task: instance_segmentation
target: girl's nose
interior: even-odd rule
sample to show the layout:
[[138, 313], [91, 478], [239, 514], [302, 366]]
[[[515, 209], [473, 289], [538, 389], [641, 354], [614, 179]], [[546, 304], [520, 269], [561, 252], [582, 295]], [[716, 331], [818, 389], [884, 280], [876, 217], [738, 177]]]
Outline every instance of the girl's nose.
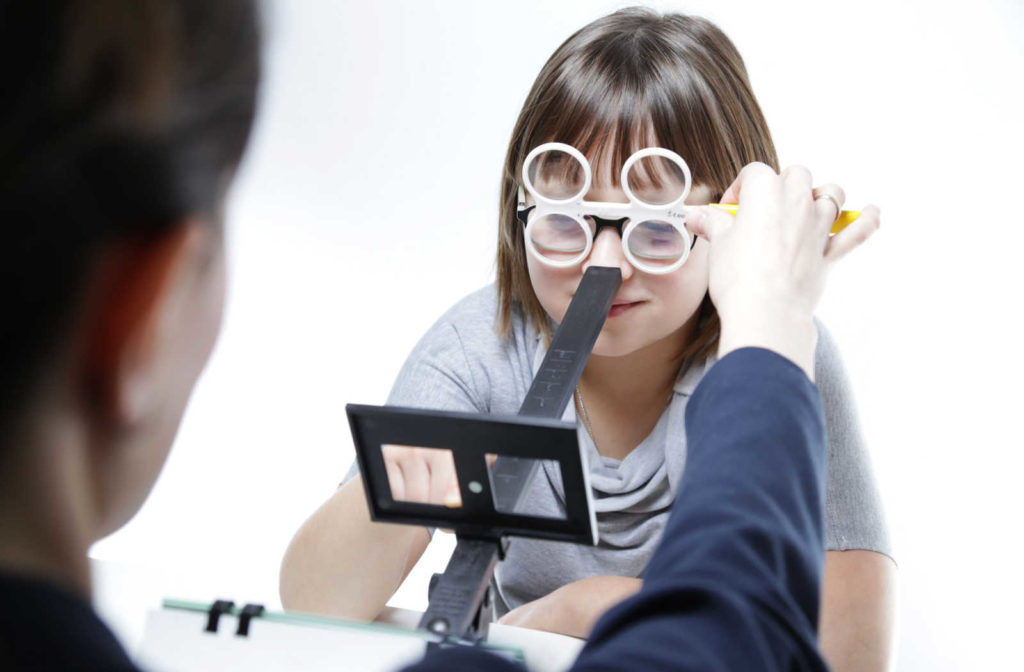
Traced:
[[582, 268], [584, 272], [591, 266], [599, 266], [619, 268], [624, 282], [633, 274], [634, 269], [625, 256], [622, 245], [622, 241], [617, 232], [611, 227], [601, 227], [595, 238], [590, 253], [583, 263]]

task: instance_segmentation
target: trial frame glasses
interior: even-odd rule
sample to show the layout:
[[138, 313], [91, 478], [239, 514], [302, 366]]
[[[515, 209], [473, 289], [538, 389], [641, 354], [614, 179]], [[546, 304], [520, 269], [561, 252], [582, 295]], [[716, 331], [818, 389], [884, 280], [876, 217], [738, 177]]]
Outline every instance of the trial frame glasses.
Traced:
[[[697, 239], [685, 227], [686, 211], [685, 200], [691, 190], [692, 178], [688, 165], [676, 152], [660, 147], [644, 148], [631, 155], [621, 168], [620, 183], [629, 203], [586, 201], [584, 197], [592, 183], [592, 170], [589, 162], [579, 150], [565, 143], [549, 142], [538, 146], [529, 152], [523, 164], [517, 216], [525, 227], [524, 241], [528, 252], [541, 263], [558, 268], [568, 268], [579, 264], [590, 254], [594, 238], [603, 226], [612, 226], [618, 230], [626, 259], [638, 270], [657, 275], [673, 272], [684, 264]], [[534, 205], [526, 206], [526, 193], [533, 198]]]

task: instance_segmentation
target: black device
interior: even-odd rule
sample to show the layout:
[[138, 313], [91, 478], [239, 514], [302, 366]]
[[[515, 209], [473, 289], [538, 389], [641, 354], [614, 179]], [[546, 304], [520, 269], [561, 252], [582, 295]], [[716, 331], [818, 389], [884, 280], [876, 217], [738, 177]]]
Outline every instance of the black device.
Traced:
[[[561, 419], [622, 281], [619, 268], [595, 267], [587, 269], [516, 417], [350, 404], [346, 407], [372, 520], [376, 521], [439, 527], [453, 530], [458, 542], [444, 573], [433, 575], [428, 606], [418, 627], [459, 639], [477, 641], [485, 637], [493, 612], [489, 589], [495, 566], [505, 553], [510, 537], [523, 536], [595, 545], [597, 536], [588, 476], [576, 437], [576, 426]], [[393, 498], [382, 451], [405, 447], [450, 450], [458, 482], [461, 505], [454, 508]], [[561, 477], [566, 506], [559, 516], [529, 512], [525, 496], [533, 478]]]

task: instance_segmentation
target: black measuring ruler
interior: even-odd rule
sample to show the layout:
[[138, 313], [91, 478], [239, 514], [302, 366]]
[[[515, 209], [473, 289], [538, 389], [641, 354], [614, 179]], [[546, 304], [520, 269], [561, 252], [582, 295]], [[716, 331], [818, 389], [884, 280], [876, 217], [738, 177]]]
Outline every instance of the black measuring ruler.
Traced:
[[[616, 268], [594, 266], [587, 270], [533, 380], [517, 416], [523, 418], [559, 420], [569, 402], [621, 284], [621, 272]], [[496, 564], [504, 554], [506, 539], [459, 535], [456, 547], [444, 573], [433, 577], [428, 606], [418, 626], [435, 633], [467, 639], [478, 639], [485, 636], [493, 611], [488, 591]], [[529, 485], [541, 463], [535, 459], [499, 455], [491, 469], [494, 508], [501, 511], [516, 512]], [[584, 483], [564, 481], [566, 491], [585, 487]]]
[[[587, 360], [600, 333], [621, 283], [621, 272], [617, 268], [593, 266], [587, 270], [553, 339], [518, 413], [520, 417], [560, 419], [572, 396]], [[499, 457], [492, 468], [492, 478], [495, 484], [494, 497], [496, 508], [506, 511], [517, 511], [528, 483], [539, 466], [539, 461], [513, 457]]]

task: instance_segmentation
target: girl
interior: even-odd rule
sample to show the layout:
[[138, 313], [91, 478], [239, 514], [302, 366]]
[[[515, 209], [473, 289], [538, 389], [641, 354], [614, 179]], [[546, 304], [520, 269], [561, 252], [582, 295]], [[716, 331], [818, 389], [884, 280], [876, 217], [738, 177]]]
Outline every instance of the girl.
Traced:
[[[635, 592], [669, 513], [686, 459], [684, 413], [688, 397], [715, 358], [720, 326], [707, 292], [707, 245], [682, 231], [688, 251], [673, 250], [677, 263], [653, 268], [619, 223], [587, 216], [580, 257], [551, 251], [532, 223], [537, 216], [522, 176], [527, 154], [544, 143], [557, 142], [576, 148], [590, 165], [593, 177], [585, 201], [628, 202], [619, 171], [640, 148], [663, 147], [685, 158], [693, 179], [686, 205], [736, 200], [731, 185], [744, 165], [759, 161], [779, 170], [774, 146], [736, 49], [722, 32], [704, 19], [631, 8], [597, 20], [570, 37], [548, 60], [527, 98], [512, 133], [501, 182], [496, 285], [470, 295], [448, 311], [420, 341], [402, 369], [388, 404], [514, 415], [581, 278], [590, 265], [618, 266], [624, 280], [565, 417], [579, 420], [579, 438], [588, 456], [601, 540], [596, 548], [517, 538], [496, 574], [495, 609], [504, 622], [585, 637], [602, 611]], [[821, 634], [823, 651], [836, 670], [880, 669], [888, 660], [892, 572], [884, 526], [841, 363], [829, 334], [819, 326], [815, 371], [826, 409], [830, 442], [826, 532], [828, 549]], [[369, 523], [361, 483], [354, 468], [345, 484], [299, 530], [282, 564], [281, 589], [285, 607], [373, 619], [430, 542], [427, 530]], [[443, 493], [451, 479], [419, 452], [392, 461], [397, 486], [408, 492]], [[559, 491], [545, 479], [534, 479], [528, 496], [535, 512], [558, 511]], [[843, 191], [831, 184], [814, 191], [841, 208]], [[556, 160], [548, 178], [575, 174]], [[810, 180], [805, 168], [790, 168], [783, 175]], [[650, 182], [665, 184], [652, 169]]]

